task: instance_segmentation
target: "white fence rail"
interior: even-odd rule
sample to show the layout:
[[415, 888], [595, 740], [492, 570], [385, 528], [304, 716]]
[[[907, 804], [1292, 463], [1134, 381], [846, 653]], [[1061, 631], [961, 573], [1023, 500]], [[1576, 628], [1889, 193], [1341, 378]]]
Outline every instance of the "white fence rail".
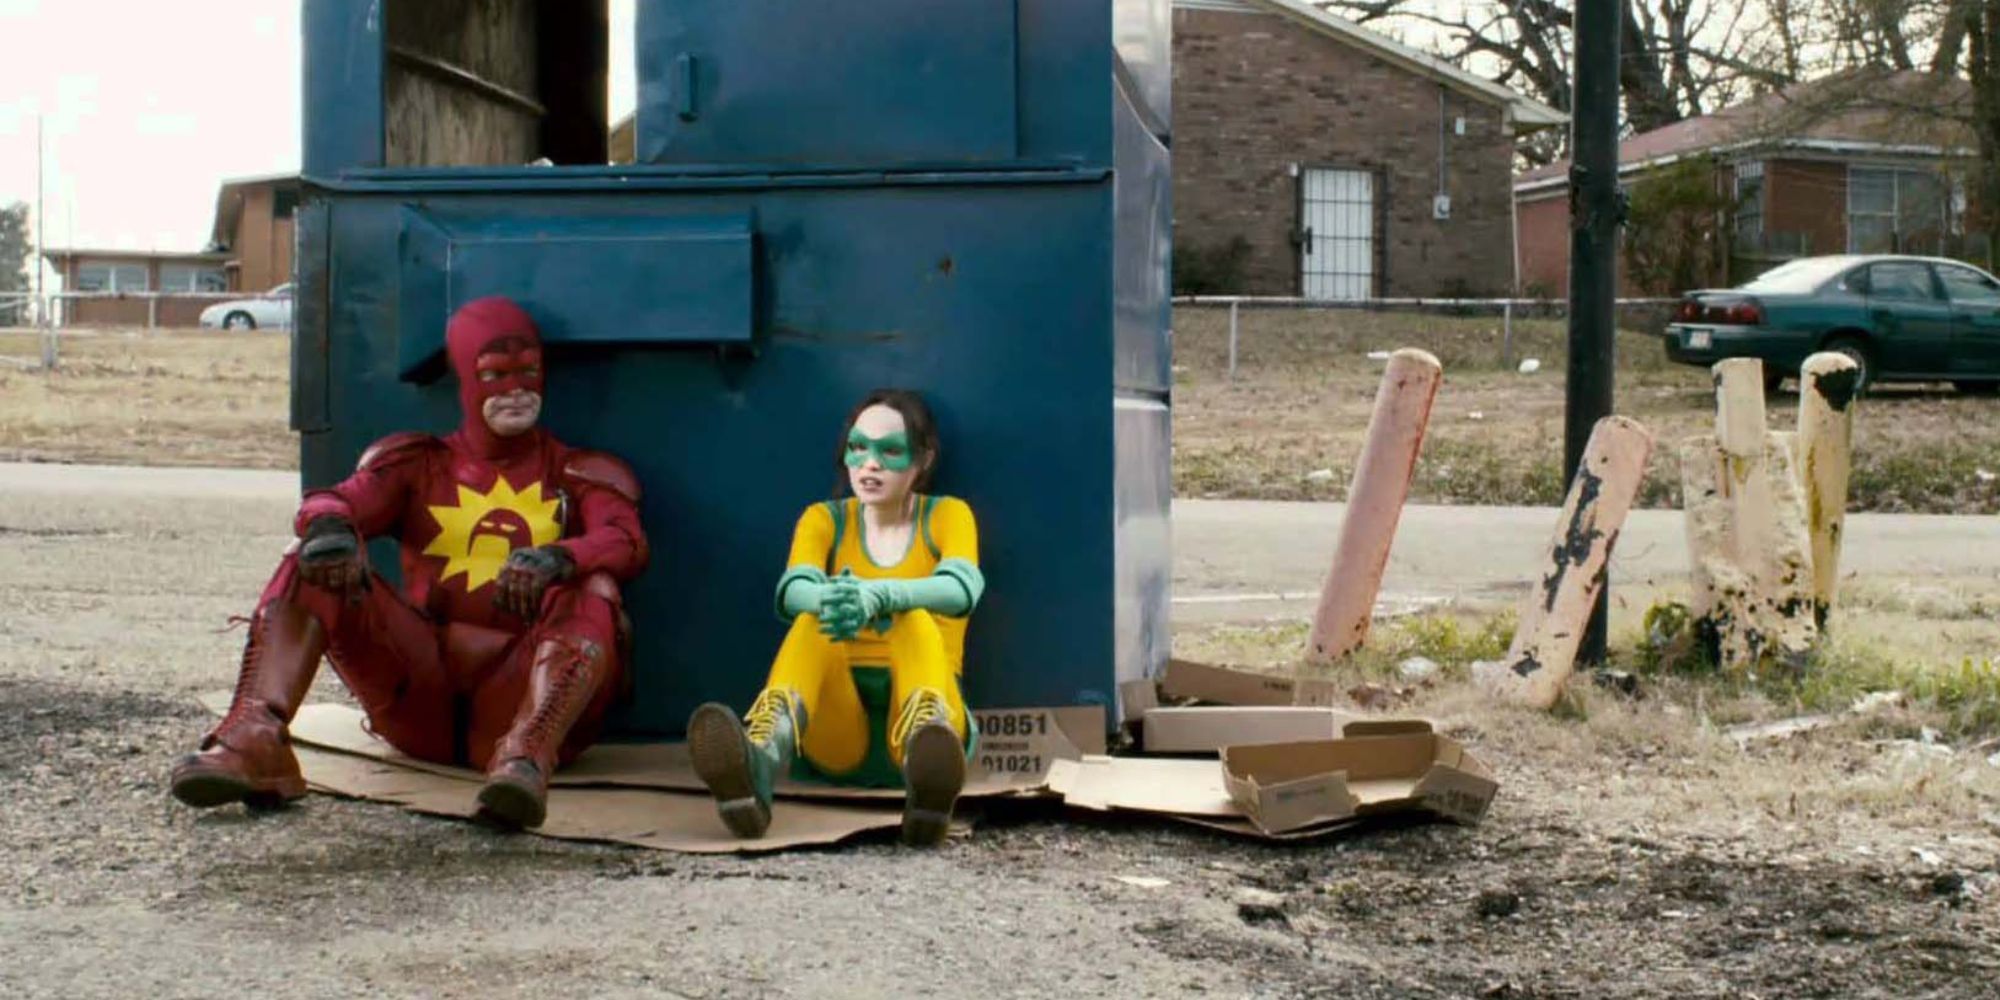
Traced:
[[[1331, 300], [1281, 296], [1227, 296], [1194, 295], [1172, 297], [1175, 306], [1216, 307], [1229, 309], [1228, 342], [1228, 374], [1232, 379], [1237, 373], [1240, 313], [1244, 308], [1359, 311], [1385, 311], [1395, 309], [1415, 309], [1498, 311], [1502, 319], [1502, 365], [1513, 365], [1514, 320], [1516, 313], [1553, 315], [1567, 310], [1568, 304], [1566, 299], [1497, 298], [1432, 298], [1408, 297]], [[1616, 306], [1671, 306], [1679, 303], [1679, 298], [1622, 298], [1616, 300]]]

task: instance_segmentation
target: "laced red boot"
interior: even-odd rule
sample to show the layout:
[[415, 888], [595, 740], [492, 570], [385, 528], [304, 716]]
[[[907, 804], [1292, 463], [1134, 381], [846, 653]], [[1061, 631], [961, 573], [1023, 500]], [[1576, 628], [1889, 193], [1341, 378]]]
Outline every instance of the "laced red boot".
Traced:
[[487, 779], [478, 796], [481, 817], [498, 825], [516, 829], [539, 827], [545, 819], [547, 787], [564, 740], [604, 682], [608, 669], [608, 658], [601, 648], [590, 641], [559, 637], [545, 640], [537, 647], [526, 692], [510, 730], [495, 745], [487, 773]]
[[328, 640], [320, 623], [302, 607], [282, 599], [268, 603], [253, 616], [232, 702], [223, 719], [202, 739], [198, 752], [183, 757], [172, 770], [172, 796], [191, 807], [206, 808], [240, 801], [253, 808], [273, 808], [304, 795], [306, 787], [286, 728], [301, 704], [325, 652]]

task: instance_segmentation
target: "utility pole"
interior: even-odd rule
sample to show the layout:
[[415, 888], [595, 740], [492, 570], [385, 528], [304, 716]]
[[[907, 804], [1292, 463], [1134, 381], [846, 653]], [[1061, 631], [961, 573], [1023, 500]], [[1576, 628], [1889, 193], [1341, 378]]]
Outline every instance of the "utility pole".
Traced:
[[[1572, 110], [1570, 200], [1572, 234], [1570, 261], [1565, 427], [1565, 481], [1573, 481], [1596, 421], [1612, 413], [1616, 311], [1616, 240], [1624, 209], [1618, 187], [1619, 35], [1623, 4], [1607, 0], [1580, 0], [1574, 6], [1574, 100]], [[1578, 655], [1585, 665], [1604, 662], [1609, 586], [1600, 595]]]
[[38, 323], [42, 329], [42, 367], [44, 371], [54, 371], [57, 361], [53, 329], [48, 321], [48, 304], [44, 294], [45, 241], [44, 180], [44, 116], [38, 113], [36, 119], [37, 157], [35, 223], [36, 229], [34, 262], [35, 309]]

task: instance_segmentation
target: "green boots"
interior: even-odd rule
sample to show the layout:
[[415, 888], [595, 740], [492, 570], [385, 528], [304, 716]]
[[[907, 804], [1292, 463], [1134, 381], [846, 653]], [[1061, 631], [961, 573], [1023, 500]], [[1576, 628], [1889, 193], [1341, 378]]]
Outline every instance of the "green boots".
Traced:
[[917, 846], [933, 846], [944, 842], [950, 830], [952, 812], [965, 781], [967, 765], [965, 739], [952, 727], [950, 705], [941, 693], [921, 688], [911, 693], [890, 732], [891, 747], [900, 747], [906, 794], [902, 830], [903, 842]]
[[759, 696], [741, 722], [729, 707], [711, 702], [698, 707], [689, 720], [688, 741], [693, 767], [717, 800], [720, 816], [731, 831], [742, 838], [760, 838], [770, 825], [774, 781], [789, 771], [805, 721], [802, 708], [790, 691], [768, 690]]
[[[693, 712], [688, 725], [688, 743], [693, 767], [717, 801], [719, 815], [735, 836], [760, 838], [771, 824], [774, 781], [789, 772], [807, 721], [803, 708], [790, 690], [766, 690], [741, 720], [726, 705], [706, 703]], [[941, 692], [919, 688], [907, 698], [888, 736], [891, 756], [898, 756], [906, 791], [902, 828], [903, 841], [916, 846], [933, 846], [944, 842], [950, 830], [953, 809], [967, 777], [966, 739], [953, 727], [951, 705]]]

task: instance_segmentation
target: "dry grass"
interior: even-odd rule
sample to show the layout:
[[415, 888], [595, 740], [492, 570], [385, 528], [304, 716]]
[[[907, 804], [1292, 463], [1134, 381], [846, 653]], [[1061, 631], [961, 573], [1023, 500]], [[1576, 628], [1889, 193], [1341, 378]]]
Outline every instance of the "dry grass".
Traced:
[[[1335, 500], [1343, 496], [1363, 438], [1382, 367], [1366, 354], [1409, 345], [1437, 353], [1447, 371], [1412, 491], [1416, 502], [1554, 505], [1562, 495], [1564, 327], [1554, 320], [1517, 321], [1516, 356], [1540, 358], [1541, 372], [1527, 376], [1500, 367], [1501, 330], [1498, 318], [1275, 310], [1242, 312], [1238, 378], [1227, 379], [1227, 310], [1183, 308], [1176, 313], [1175, 492], [1183, 497]], [[1966, 396], [1941, 387], [1891, 387], [1867, 398], [1859, 412], [1851, 506], [1858, 510], [1957, 513], [2000, 513], [2000, 398]], [[1618, 339], [1617, 409], [1651, 427], [1659, 441], [1640, 499], [1645, 506], [1672, 507], [1678, 502], [1677, 442], [1712, 428], [1712, 398], [1705, 372], [1666, 363], [1657, 338], [1622, 330]], [[1796, 396], [1787, 391], [1770, 401], [1773, 428], [1796, 427]]]
[[[1561, 500], [1563, 326], [1556, 320], [1517, 321], [1516, 355], [1542, 359], [1542, 371], [1526, 376], [1500, 368], [1497, 318], [1354, 312], [1245, 311], [1238, 379], [1226, 379], [1226, 311], [1184, 307], [1176, 316], [1175, 479], [1179, 496], [1322, 500], [1342, 497], [1368, 421], [1381, 366], [1365, 354], [1411, 344], [1437, 353], [1447, 369], [1412, 496], [1417, 502], [1550, 505]], [[102, 333], [65, 335], [59, 371], [39, 373], [37, 335], [30, 331], [0, 331], [0, 459], [289, 468], [296, 464], [296, 440], [286, 427], [288, 346], [284, 338], [265, 335]], [[1962, 396], [1945, 389], [1897, 389], [1869, 397], [1860, 413], [1851, 506], [1856, 510], [2000, 513], [2000, 399]], [[1620, 333], [1619, 410], [1645, 422], [1661, 439], [1641, 495], [1646, 506], [1673, 506], [1678, 494], [1674, 442], [1708, 430], [1712, 404], [1703, 372], [1666, 363], [1652, 337]], [[1793, 426], [1795, 396], [1773, 399], [1773, 426]]]
[[288, 428], [288, 341], [268, 334], [101, 332], [63, 334], [57, 371], [41, 373], [38, 333], [0, 330], [0, 460], [290, 468], [297, 464], [297, 440]]

